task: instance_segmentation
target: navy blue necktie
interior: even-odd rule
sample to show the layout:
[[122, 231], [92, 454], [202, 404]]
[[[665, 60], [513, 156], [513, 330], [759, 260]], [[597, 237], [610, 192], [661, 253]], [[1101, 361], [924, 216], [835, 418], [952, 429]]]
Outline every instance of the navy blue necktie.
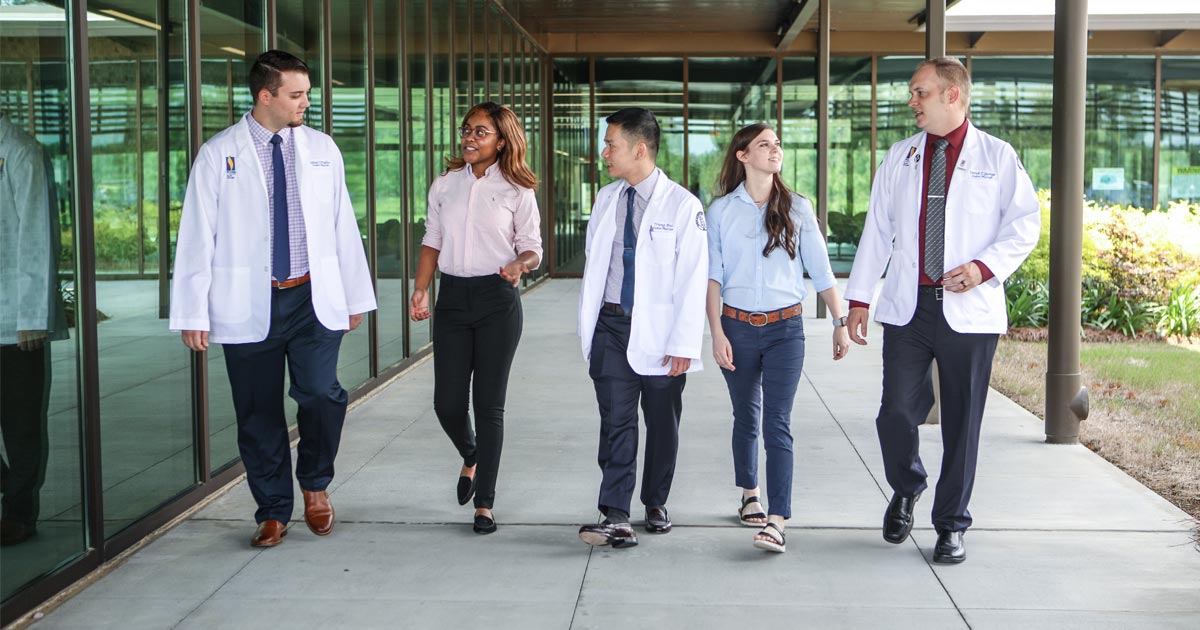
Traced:
[[272, 255], [272, 273], [276, 280], [281, 282], [289, 279], [290, 273], [290, 252], [286, 174], [284, 161], [281, 147], [282, 139], [280, 135], [276, 134], [271, 137], [273, 176], [274, 185], [273, 196], [274, 232]]
[[621, 289], [620, 305], [626, 314], [631, 314], [634, 298], [635, 267], [634, 266], [637, 235], [634, 225], [634, 204], [636, 189], [630, 186], [627, 190], [627, 209], [624, 227], [623, 274]]

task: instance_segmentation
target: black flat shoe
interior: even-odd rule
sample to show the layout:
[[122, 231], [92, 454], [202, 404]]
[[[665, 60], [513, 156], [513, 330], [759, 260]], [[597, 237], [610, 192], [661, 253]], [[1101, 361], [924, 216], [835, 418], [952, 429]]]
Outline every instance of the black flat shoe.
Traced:
[[645, 528], [647, 532], [660, 534], [670, 532], [672, 528], [672, 524], [669, 515], [665, 506], [656, 506], [646, 508], [646, 523]]
[[497, 530], [497, 526], [493, 518], [483, 515], [475, 515], [474, 520], [473, 529], [475, 533], [484, 535], [493, 533]]
[[614, 548], [625, 548], [632, 547], [638, 544], [636, 535], [630, 523], [626, 522], [618, 523], [611, 523], [607, 520], [598, 524], [582, 526], [579, 531], [579, 536], [582, 541], [593, 546], [610, 546]]
[[963, 562], [966, 558], [965, 547], [963, 543], [964, 531], [956, 531], [952, 532], [940, 532], [936, 544], [933, 555], [933, 562], [941, 564], [957, 564]]
[[457, 489], [457, 498], [459, 505], [465, 505], [473, 497], [475, 490], [475, 477], [460, 476], [458, 480]]
[[920, 497], [920, 493], [912, 497], [905, 497], [898, 494], [894, 494], [885, 513], [883, 523], [883, 538], [888, 542], [894, 544], [901, 544], [909, 537], [913, 524], [913, 508]]

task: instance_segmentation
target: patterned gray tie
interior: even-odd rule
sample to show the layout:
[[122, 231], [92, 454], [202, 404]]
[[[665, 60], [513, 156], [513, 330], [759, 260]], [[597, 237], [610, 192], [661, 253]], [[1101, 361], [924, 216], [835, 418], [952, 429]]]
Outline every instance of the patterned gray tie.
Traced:
[[930, 173], [927, 191], [927, 204], [925, 222], [925, 241], [923, 270], [928, 277], [936, 282], [940, 280], [944, 271], [945, 217], [946, 197], [946, 161], [945, 150], [949, 143], [946, 139], [940, 138], [934, 141], [935, 150], [930, 165]]

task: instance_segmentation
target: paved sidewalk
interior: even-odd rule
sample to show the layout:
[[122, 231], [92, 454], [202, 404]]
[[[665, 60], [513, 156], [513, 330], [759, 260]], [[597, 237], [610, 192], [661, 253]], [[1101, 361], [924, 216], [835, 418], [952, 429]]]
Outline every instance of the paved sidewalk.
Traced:
[[[525, 296], [525, 331], [510, 380], [506, 440], [495, 512], [500, 530], [490, 537], [472, 534], [470, 506], [459, 507], [453, 496], [459, 462], [432, 412], [432, 363], [422, 364], [350, 412], [331, 495], [339, 520], [333, 535], [318, 540], [299, 521], [281, 546], [263, 551], [249, 547], [254, 507], [243, 482], [33, 626], [37, 628], [522, 628], [997, 628], [1200, 628], [1200, 553], [1191, 542], [1188, 516], [1082, 446], [1046, 446], [1040, 421], [996, 392], [989, 399], [972, 510], [976, 524], [966, 538], [969, 560], [960, 566], [932, 565], [931, 493], [919, 503], [913, 539], [897, 547], [882, 541], [879, 524], [888, 498], [873, 422], [879, 399], [881, 329], [870, 330], [871, 345], [833, 364], [828, 322], [807, 318], [809, 356], [793, 414], [795, 445], [794, 517], [788, 525], [788, 553], [776, 556], [751, 548], [753, 530], [738, 526], [730, 449], [730, 406], [724, 382], [710, 359], [704, 372], [687, 377], [676, 483], [669, 504], [676, 529], [665, 536], [640, 533], [640, 546], [630, 550], [592, 549], [577, 540], [577, 528], [596, 514], [598, 413], [575, 333], [578, 281], [554, 280]], [[922, 452], [928, 471], [939, 469], [940, 439], [937, 427], [922, 428]]]

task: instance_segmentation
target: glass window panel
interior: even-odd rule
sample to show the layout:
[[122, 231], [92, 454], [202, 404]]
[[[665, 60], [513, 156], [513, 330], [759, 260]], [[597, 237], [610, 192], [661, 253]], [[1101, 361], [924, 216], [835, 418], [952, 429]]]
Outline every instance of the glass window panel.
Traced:
[[892, 145], [920, 131], [914, 121], [912, 111], [907, 104], [909, 97], [909, 84], [917, 66], [924, 58], [918, 57], [886, 57], [878, 59], [876, 104], [877, 112], [877, 136], [876, 153], [874, 162], [878, 165]]
[[[184, 127], [185, 110], [181, 101], [154, 103], [145, 83], [156, 85], [158, 36], [171, 37], [171, 56], [180, 55], [182, 2], [170, 3], [172, 28], [158, 29], [146, 25], [163, 23], [155, 0], [124, 3], [111, 20], [89, 22], [89, 80], [93, 105], [91, 120], [95, 244], [96, 250], [99, 369], [105, 536], [109, 537], [194, 485], [197, 480], [191, 394], [190, 352], [182, 345], [178, 334], [169, 331], [164, 318], [169, 296], [156, 279], [140, 279], [128, 260], [143, 260], [137, 241], [160, 235], [158, 230], [146, 230], [145, 205], [159, 200], [148, 196], [142, 171], [146, 162], [157, 163], [157, 146], [146, 141], [144, 127]], [[170, 272], [153, 264], [146, 275]], [[154, 107], [148, 109], [142, 101], [149, 97]], [[183, 94], [173, 88], [168, 95]]]
[[[873, 157], [871, 151], [871, 59], [867, 57], [855, 58], [832, 58], [830, 65], [830, 137], [827, 242], [832, 267], [836, 273], [849, 274], [869, 203]], [[816, 191], [815, 177], [810, 177], [809, 189], [814, 196]]]
[[596, 162], [599, 152], [591, 143], [590, 74], [588, 58], [555, 58], [552, 63], [552, 148], [554, 216], [555, 269], [557, 273], [582, 273], [584, 261], [584, 245], [587, 221], [594, 198]]
[[1053, 90], [1053, 59], [1048, 57], [974, 57], [972, 61], [972, 89], [970, 111], [972, 123], [987, 132], [1012, 144], [1017, 151], [1035, 187], [1050, 188]]
[[1163, 57], [1162, 62], [1162, 84], [1159, 205], [1164, 207], [1174, 200], [1200, 201], [1200, 113], [1200, 58]]
[[[427, 16], [428, 0], [410, 0], [406, 3], [405, 28], [405, 67], [407, 71], [408, 85], [409, 123], [407, 131], [407, 176], [410, 183], [408, 206], [410, 210], [411, 231], [409, 266], [409, 295], [413, 287], [416, 269], [416, 264], [425, 230], [427, 211], [428, 188], [431, 182], [430, 171], [432, 167], [431, 149], [427, 130], [430, 123], [427, 98], [431, 83], [427, 67], [428, 55], [426, 47]], [[431, 320], [410, 323], [410, 349], [414, 353], [430, 342]]]
[[456, 132], [459, 125], [453, 110], [451, 74], [451, 43], [453, 36], [453, 28], [450, 11], [439, 8], [431, 12], [433, 31], [431, 41], [433, 46], [432, 67], [433, 65], [432, 86], [433, 109], [429, 120], [433, 130], [433, 174], [444, 171], [445, 159], [457, 151], [459, 139]]
[[486, 5], [486, 21], [485, 30], [487, 41], [487, 63], [488, 69], [487, 100], [499, 103], [503, 103], [503, 85], [504, 77], [501, 69], [504, 56], [502, 44], [503, 38], [504, 20], [497, 5], [488, 1]]
[[[253, 99], [248, 86], [248, 72], [253, 62], [264, 50], [261, 0], [241, 6], [217, 0], [203, 0], [200, 7], [202, 44], [201, 81], [202, 136], [206, 140], [239, 120], [253, 108]], [[215, 471], [227, 466], [238, 458], [236, 421], [222, 347], [214, 343], [207, 352], [209, 384], [209, 400], [210, 468]], [[295, 405], [288, 399], [289, 410]], [[300, 51], [291, 51], [304, 58]], [[310, 57], [307, 62], [314, 66]]]
[[[339, 4], [331, 13], [331, 48], [332, 124], [331, 134], [344, 158], [347, 186], [364, 248], [367, 242], [367, 128], [366, 94], [367, 66], [366, 0], [348, 0]], [[344, 335], [338, 358], [338, 379], [347, 390], [353, 390], [370, 378], [369, 346], [370, 340], [366, 327]]]
[[[78, 352], [74, 292], [76, 212], [72, 202], [72, 139], [67, 30], [63, 7], [32, 1], [27, 4], [0, 6], [0, 159], [4, 182], [0, 182], [0, 398], [3, 513], [10, 538], [0, 549], [0, 600], [5, 600], [40, 577], [73, 560], [88, 549], [84, 515], [80, 406], [77, 397]], [[16, 290], [18, 277], [37, 278], [27, 291]], [[9, 19], [24, 13], [25, 19]]]
[[376, 314], [378, 364], [381, 371], [400, 362], [404, 357], [404, 331], [407, 315], [405, 283], [406, 274], [404, 230], [402, 208], [404, 193], [402, 176], [403, 160], [401, 149], [403, 110], [401, 63], [403, 52], [398, 39], [390, 35], [400, 30], [400, 4], [387, 0], [374, 0], [375, 55], [375, 129], [376, 261], [378, 310]]
[[1087, 126], [1085, 130], [1085, 196], [1096, 201], [1148, 208], [1152, 207], [1155, 88], [1154, 83], [1155, 63], [1153, 58], [1089, 57], [1087, 69]]
[[452, 118], [459, 121], [468, 109], [473, 105], [472, 78], [472, 35], [470, 28], [472, 24], [471, 16], [472, 0], [454, 0], [454, 22], [453, 27], [455, 67], [455, 100]]
[[[322, 0], [276, 0], [277, 48], [303, 59], [309, 67], [311, 90], [309, 96], [310, 106], [305, 113], [305, 124], [316, 129], [325, 131], [323, 119], [324, 106], [321, 86], [324, 82], [321, 55], [321, 30]], [[334, 14], [339, 10], [335, 3]]]
[[777, 60], [773, 58], [688, 58], [688, 187], [706, 206], [711, 202], [714, 189], [728, 143], [736, 131], [747, 124], [763, 121], [775, 127], [778, 120], [774, 106]]
[[[683, 60], [676, 58], [596, 58], [595, 63], [596, 142], [595, 149], [599, 153], [607, 125], [603, 120], [617, 110], [627, 107], [641, 107], [651, 110], [657, 117], [661, 130], [657, 164], [671, 179], [683, 185], [685, 181], [683, 169], [684, 137]], [[605, 169], [600, 168], [601, 183], [612, 181]]]

